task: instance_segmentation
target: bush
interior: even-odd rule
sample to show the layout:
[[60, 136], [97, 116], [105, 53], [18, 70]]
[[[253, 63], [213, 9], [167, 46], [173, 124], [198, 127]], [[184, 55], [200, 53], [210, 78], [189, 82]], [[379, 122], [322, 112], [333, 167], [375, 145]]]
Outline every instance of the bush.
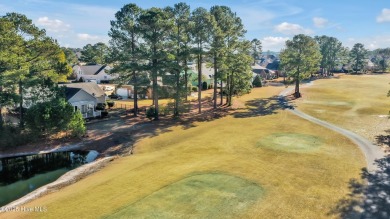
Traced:
[[146, 117], [151, 120], [154, 118], [155, 114], [155, 110], [154, 106], [149, 107], [146, 111]]
[[253, 87], [262, 87], [262, 84], [261, 79], [259, 75], [255, 75], [257, 76], [255, 77], [253, 82], [252, 83]]
[[112, 101], [108, 102], [107, 103], [108, 107], [111, 108], [114, 106], [114, 102]]
[[97, 110], [101, 110], [101, 111], [105, 110], [107, 104], [105, 103], [98, 103], [96, 107], [94, 108]]
[[170, 109], [169, 105], [161, 105], [159, 108], [159, 114], [165, 116], [170, 114]]
[[192, 92], [198, 92], [198, 87], [193, 86], [191, 89], [192, 89]]
[[80, 111], [75, 111], [77, 112], [74, 112], [71, 120], [68, 125], [68, 129], [71, 133], [72, 137], [80, 137], [86, 133], [86, 129], [85, 122]]
[[4, 148], [3, 149], [17, 146], [22, 145], [33, 142], [37, 139], [37, 135], [32, 135], [26, 132], [22, 132], [18, 127], [15, 127], [11, 125], [7, 125], [5, 124], [1, 126], [0, 127], [0, 148]]

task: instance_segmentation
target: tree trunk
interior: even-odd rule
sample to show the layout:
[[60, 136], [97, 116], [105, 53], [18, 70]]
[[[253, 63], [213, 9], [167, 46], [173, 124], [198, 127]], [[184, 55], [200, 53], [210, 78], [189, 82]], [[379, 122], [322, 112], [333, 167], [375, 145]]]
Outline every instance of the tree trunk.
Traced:
[[176, 77], [176, 89], [175, 100], [174, 115], [175, 117], [179, 116], [179, 109], [180, 93], [180, 71], [178, 70]]
[[295, 90], [294, 97], [296, 98], [300, 98], [301, 96], [299, 89], [299, 78], [296, 78], [295, 81]]
[[232, 104], [232, 100], [234, 89], [233, 79], [233, 75], [232, 73], [229, 77], [229, 90], [228, 94], [229, 92], [228, 106], [231, 106]]
[[[153, 68], [152, 72], [153, 76], [153, 95], [153, 99], [155, 111], [154, 120], [159, 120], [159, 116], [158, 101], [158, 92], [157, 75], [157, 59], [153, 59], [152, 62]], [[157, 54], [157, 50], [155, 46], [153, 49], [154, 56], [155, 55]]]
[[[138, 113], [138, 89], [137, 78], [136, 71], [133, 71], [134, 87], [133, 85], [134, 91], [134, 116], [137, 117]], [[135, 36], [134, 28], [132, 32], [131, 31], [131, 35], [132, 47], [131, 48], [133, 56], [134, 58], [135, 46]], [[133, 60], [134, 62], [134, 59]]]
[[185, 65], [184, 72], [185, 88], [185, 101], [188, 101], [188, 74], [187, 70], [188, 72], [187, 65], [187, 60], [184, 61]]
[[21, 78], [19, 81], [19, 87], [20, 103], [19, 105], [20, 109], [19, 108], [20, 116], [20, 121], [19, 125], [22, 130], [24, 128], [24, 124], [23, 109], [23, 86]]
[[223, 103], [223, 82], [221, 78], [221, 82], [220, 80], [221, 84], [220, 89], [220, 104], [222, 107]]
[[201, 111], [201, 97], [202, 81], [202, 53], [200, 50], [200, 54], [198, 56], [198, 112], [200, 115]]
[[214, 84], [213, 99], [213, 108], [216, 109], [217, 107], [217, 72], [218, 74], [217, 69], [217, 59], [214, 55]]
[[133, 71], [134, 83], [134, 87], [133, 85], [134, 91], [133, 89], [134, 93], [134, 113], [133, 113], [136, 118], [138, 115], [138, 87], [137, 82], [136, 73], [137, 72]]

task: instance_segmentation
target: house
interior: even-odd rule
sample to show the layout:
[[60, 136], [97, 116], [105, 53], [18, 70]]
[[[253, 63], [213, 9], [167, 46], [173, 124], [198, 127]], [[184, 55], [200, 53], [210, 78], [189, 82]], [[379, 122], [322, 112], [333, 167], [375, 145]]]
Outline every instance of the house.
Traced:
[[98, 87], [100, 86], [93, 82], [87, 82], [83, 83], [75, 83], [65, 84], [61, 85], [64, 86], [68, 88], [77, 88], [82, 89], [89, 94], [95, 98], [96, 98], [97, 103], [105, 103], [106, 101], [106, 97], [105, 93], [102, 88]]
[[106, 65], [76, 65], [74, 66], [73, 67], [73, 73], [76, 77], [77, 82], [78, 81], [89, 82], [94, 82], [98, 83], [107, 82], [111, 80], [115, 79], [119, 76], [115, 74], [113, 75], [108, 74], [109, 70], [111, 70], [111, 67]]
[[268, 69], [258, 64], [256, 64], [251, 66], [252, 68], [253, 74], [253, 78], [257, 75], [258, 75], [263, 79], [269, 80], [272, 79], [276, 78], [277, 76], [275, 71]]
[[101, 111], [95, 109], [98, 102], [96, 98], [81, 88], [77, 88], [67, 87], [66, 86], [65, 91], [66, 100], [73, 106], [75, 111], [79, 110], [84, 118], [91, 118], [100, 117], [101, 115]]

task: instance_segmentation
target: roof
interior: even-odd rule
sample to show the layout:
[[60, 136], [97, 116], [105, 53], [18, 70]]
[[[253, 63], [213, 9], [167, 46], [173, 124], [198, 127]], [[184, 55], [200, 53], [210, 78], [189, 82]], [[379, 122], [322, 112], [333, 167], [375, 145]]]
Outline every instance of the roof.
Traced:
[[[212, 67], [207, 67], [207, 64], [206, 63], [202, 63], [202, 75], [204, 75], [208, 78], [212, 77], [214, 74], [214, 68]], [[187, 65], [189, 66], [192, 71], [197, 73], [198, 69], [197, 71], [197, 65], [194, 63], [190, 64]]]
[[75, 95], [82, 89], [80, 88], [76, 88], [66, 87], [65, 90], [65, 96], [67, 101], [73, 97]]
[[63, 85], [69, 88], [77, 88], [82, 89], [93, 96], [98, 98], [104, 96], [105, 96], [105, 94], [104, 92], [96, 83], [92, 82], [88, 82], [84, 83], [77, 83], [65, 84]]
[[83, 65], [79, 66], [82, 71], [84, 75], [96, 75], [98, 74], [108, 66], [105, 65]]

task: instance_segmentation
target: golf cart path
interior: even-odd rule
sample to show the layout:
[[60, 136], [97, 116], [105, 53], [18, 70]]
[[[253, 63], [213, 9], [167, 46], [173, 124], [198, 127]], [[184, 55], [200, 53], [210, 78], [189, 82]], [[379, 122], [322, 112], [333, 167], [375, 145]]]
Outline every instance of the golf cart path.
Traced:
[[[285, 109], [298, 116], [309, 121], [317, 124], [341, 134], [348, 138], [357, 145], [363, 153], [365, 157], [367, 164], [367, 168], [370, 172], [376, 170], [375, 160], [382, 158], [386, 155], [385, 154], [380, 147], [374, 144], [365, 138], [353, 132], [340, 127], [325, 121], [319, 119], [309, 115], [289, 105], [285, 99], [285, 97], [295, 88], [291, 87], [282, 91], [279, 95], [279, 100], [280, 104], [282, 104]], [[312, 86], [314, 82], [311, 82], [305, 86]]]

